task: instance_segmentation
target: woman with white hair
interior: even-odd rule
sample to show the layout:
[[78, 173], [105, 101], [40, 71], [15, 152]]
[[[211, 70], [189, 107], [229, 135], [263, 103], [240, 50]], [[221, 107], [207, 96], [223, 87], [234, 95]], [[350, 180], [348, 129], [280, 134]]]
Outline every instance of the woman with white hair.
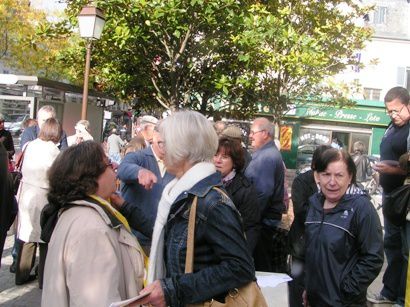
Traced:
[[[159, 131], [164, 141], [165, 151], [164, 163], [168, 171], [176, 176], [164, 189], [159, 205], [153, 235], [148, 273], [148, 286], [140, 292], [150, 294], [138, 303], [154, 306], [183, 306], [211, 300], [223, 301], [229, 290], [242, 287], [256, 279], [252, 258], [246, 244], [239, 213], [230, 199], [219, 189], [223, 189], [220, 173], [216, 171], [212, 160], [218, 148], [218, 138], [210, 122], [202, 114], [192, 111], [181, 111], [169, 116], [160, 124]], [[188, 219], [191, 207], [196, 198], [197, 203], [194, 242], [193, 273], [184, 273], [187, 250], [187, 239]]]
[[94, 139], [90, 133], [90, 124], [88, 120], [81, 120], [76, 123], [75, 127], [75, 134], [67, 137], [67, 142], [69, 147], [70, 146], [75, 145], [85, 141], [92, 140]]

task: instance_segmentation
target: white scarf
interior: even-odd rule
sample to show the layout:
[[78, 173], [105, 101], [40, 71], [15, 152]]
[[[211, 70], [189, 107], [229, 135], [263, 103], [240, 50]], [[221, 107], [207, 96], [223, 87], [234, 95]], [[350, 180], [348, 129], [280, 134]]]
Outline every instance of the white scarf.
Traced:
[[175, 178], [165, 186], [158, 207], [157, 215], [154, 226], [152, 242], [148, 270], [147, 282], [149, 284], [158, 279], [165, 277], [164, 248], [164, 228], [167, 222], [171, 206], [180, 195], [194, 186], [198, 182], [216, 172], [214, 164], [209, 162], [202, 162], [196, 164], [192, 167], [180, 178]]

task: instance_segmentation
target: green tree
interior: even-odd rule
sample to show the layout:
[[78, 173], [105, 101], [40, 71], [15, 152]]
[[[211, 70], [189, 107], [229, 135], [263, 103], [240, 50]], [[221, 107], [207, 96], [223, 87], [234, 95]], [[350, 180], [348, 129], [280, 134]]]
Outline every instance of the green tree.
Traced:
[[233, 39], [246, 51], [241, 57], [242, 62], [249, 68], [247, 77], [252, 85], [254, 90], [250, 97], [256, 101], [266, 102], [273, 109], [273, 114], [278, 118], [296, 102], [312, 101], [320, 101], [341, 106], [351, 104], [346, 85], [338, 86], [333, 83], [329, 77], [341, 72], [351, 65], [359, 65], [356, 54], [371, 37], [372, 31], [368, 28], [357, 25], [357, 21], [363, 20], [370, 7], [363, 7], [355, 1], [334, 0], [330, 1], [300, 0], [266, 1], [254, 4], [244, 20], [244, 30]]
[[26, 74], [35, 74], [47, 77], [55, 77], [64, 76], [63, 72], [53, 65], [55, 58], [59, 51], [65, 48], [67, 42], [61, 37], [44, 37], [40, 39], [36, 35], [39, 24], [46, 22], [46, 16], [45, 12], [32, 8], [29, 0], [2, 0], [0, 3], [0, 27], [1, 31], [0, 40], [0, 60], [4, 62], [7, 66], [17, 71], [23, 72]]
[[[267, 103], [277, 118], [297, 100], [321, 100], [325, 97], [333, 102], [349, 103], [337, 87], [324, 83], [329, 78], [356, 63], [355, 53], [361, 49], [372, 33], [369, 29], [357, 26], [354, 21], [366, 14], [366, 9], [357, 5], [355, 0], [289, 0], [259, 1], [217, 0], [102, 0], [93, 2], [105, 11], [106, 23], [102, 38], [94, 42], [91, 66], [91, 81], [101, 89], [129, 101], [137, 101], [140, 106], [151, 106], [155, 104], [167, 109], [192, 108], [207, 114], [214, 114], [216, 104], [220, 113], [233, 118], [248, 118], [256, 111], [259, 102]], [[71, 35], [71, 45], [63, 50], [55, 57], [57, 65], [65, 70], [73, 81], [81, 84], [85, 54], [84, 42], [78, 38], [76, 31], [77, 17], [82, 7], [88, 3], [84, 0], [68, 0], [67, 19], [57, 24], [43, 23], [37, 31], [38, 37], [55, 37]]]

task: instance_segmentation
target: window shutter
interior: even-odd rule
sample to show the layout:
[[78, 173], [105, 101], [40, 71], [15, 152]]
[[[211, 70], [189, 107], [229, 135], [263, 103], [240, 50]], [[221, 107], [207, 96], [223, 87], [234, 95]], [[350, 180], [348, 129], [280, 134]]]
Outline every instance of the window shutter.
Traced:
[[405, 87], [406, 79], [405, 80], [406, 74], [406, 67], [397, 67], [397, 85]]

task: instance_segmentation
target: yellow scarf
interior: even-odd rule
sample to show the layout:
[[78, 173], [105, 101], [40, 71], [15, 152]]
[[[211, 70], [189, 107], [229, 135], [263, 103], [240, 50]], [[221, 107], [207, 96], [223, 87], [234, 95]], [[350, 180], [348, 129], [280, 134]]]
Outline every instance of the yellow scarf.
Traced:
[[[132, 234], [131, 229], [125, 217], [117, 210], [106, 200], [94, 194], [93, 195], [89, 195], [91, 198], [95, 200], [108, 211], [118, 219], [131, 234]], [[145, 273], [144, 282], [144, 286], [146, 286], [146, 279], [148, 266], [149, 258], [148, 258], [137, 240], [138, 244], [139, 250], [142, 253], [144, 261]]]
[[94, 194], [92, 195], [88, 195], [95, 200], [120, 221], [129, 232], [131, 232], [131, 229], [125, 217], [118, 211], [106, 200]]

